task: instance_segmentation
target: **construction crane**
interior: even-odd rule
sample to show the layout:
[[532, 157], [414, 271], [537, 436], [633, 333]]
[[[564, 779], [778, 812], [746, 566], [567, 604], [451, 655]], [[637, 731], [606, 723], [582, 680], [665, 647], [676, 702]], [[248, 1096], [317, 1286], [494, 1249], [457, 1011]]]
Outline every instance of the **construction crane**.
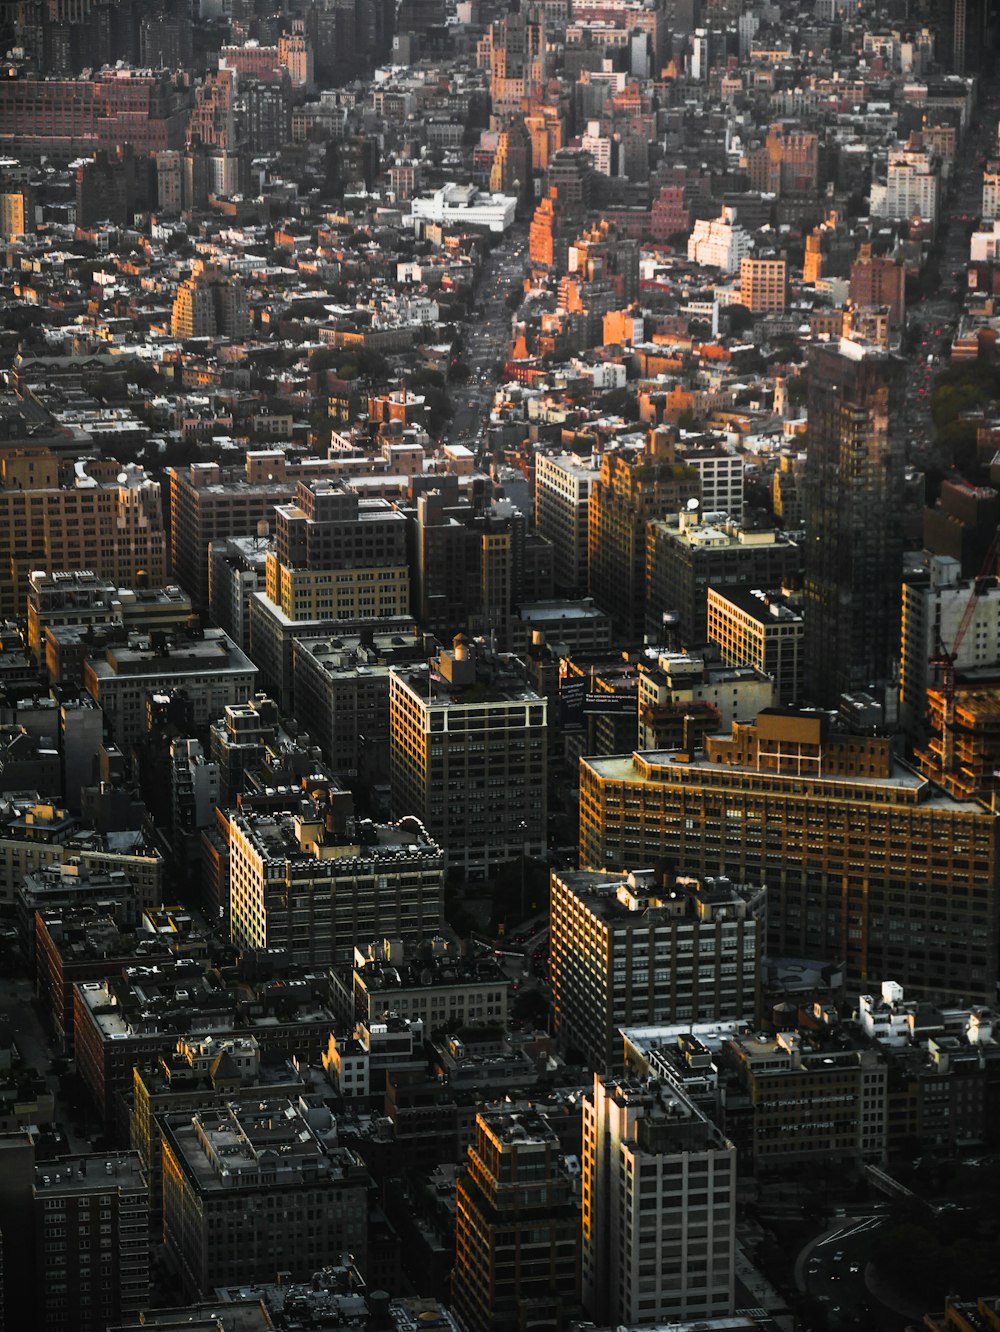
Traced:
[[998, 524], [984, 559], [980, 572], [973, 581], [971, 591], [950, 650], [946, 652], [940, 643], [939, 652], [929, 659], [928, 666], [938, 669], [941, 692], [943, 697], [941, 749], [942, 771], [948, 773], [954, 770], [955, 743], [954, 738], [955, 708], [955, 664], [964, 639], [973, 620], [979, 599], [989, 584], [996, 580], [996, 564], [1000, 540], [1000, 524]]

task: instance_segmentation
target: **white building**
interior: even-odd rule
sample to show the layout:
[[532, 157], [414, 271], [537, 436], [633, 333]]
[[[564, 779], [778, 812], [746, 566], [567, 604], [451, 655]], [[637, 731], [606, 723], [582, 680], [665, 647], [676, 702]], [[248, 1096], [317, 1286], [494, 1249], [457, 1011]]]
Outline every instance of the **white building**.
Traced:
[[207, 758], [199, 741], [191, 739], [174, 739], [170, 746], [171, 776], [171, 799], [173, 830], [176, 845], [178, 840], [214, 824], [220, 796], [220, 769], [217, 763]]
[[582, 1298], [591, 1318], [600, 1326], [634, 1326], [680, 1320], [720, 1318], [733, 1313], [735, 1301], [735, 1233], [736, 1149], [676, 1087], [655, 1080], [619, 1082], [597, 1077], [583, 1104], [582, 1245]]
[[698, 439], [682, 438], [678, 446], [681, 461], [698, 470], [701, 480], [702, 510], [707, 513], [725, 514], [737, 523], [743, 516], [745, 463], [742, 455], [719, 444], [705, 444]]
[[[960, 562], [950, 556], [932, 555], [927, 559], [926, 574], [904, 580], [902, 587], [902, 625], [900, 663], [900, 717], [905, 729], [917, 735], [926, 709], [926, 691], [931, 679], [930, 658], [939, 655], [942, 646], [950, 652], [973, 591], [972, 581], [962, 579]], [[956, 671], [963, 672], [1000, 663], [1000, 584], [990, 583], [982, 589], [955, 661]]]
[[752, 239], [749, 233], [736, 223], [736, 210], [725, 206], [719, 218], [713, 220], [697, 219], [689, 239], [687, 254], [689, 260], [703, 266], [718, 268], [727, 273], [736, 273], [740, 268], [743, 258], [751, 255]]
[[937, 159], [924, 150], [897, 148], [889, 151], [885, 185], [873, 182], [870, 193], [870, 208], [872, 216], [898, 220], [907, 220], [916, 216], [935, 225], [937, 221], [940, 197], [940, 173]]
[[990, 225], [974, 232], [970, 241], [970, 263], [994, 263], [1000, 255], [1000, 216], [994, 215]]
[[484, 194], [472, 185], [449, 183], [430, 194], [411, 200], [411, 214], [415, 228], [419, 231], [428, 222], [437, 224], [484, 227], [496, 233], [505, 232], [514, 223], [517, 203], [516, 198], [499, 194]]

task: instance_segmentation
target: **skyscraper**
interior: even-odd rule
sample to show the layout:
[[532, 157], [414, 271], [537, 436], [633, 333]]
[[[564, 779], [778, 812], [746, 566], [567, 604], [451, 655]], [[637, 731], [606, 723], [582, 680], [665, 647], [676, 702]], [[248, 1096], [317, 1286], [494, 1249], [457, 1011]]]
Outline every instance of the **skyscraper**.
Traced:
[[809, 438], [805, 476], [805, 678], [817, 704], [835, 705], [840, 694], [890, 680], [899, 636], [902, 540], [900, 521], [904, 467], [902, 441], [894, 437], [891, 426], [900, 363], [883, 352], [842, 338], [838, 345], [822, 346], [813, 351], [808, 373]]
[[646, 621], [646, 562], [647, 522], [679, 512], [690, 499], [700, 499], [701, 486], [698, 471], [685, 465], [678, 455], [673, 437], [667, 429], [649, 431], [642, 451], [618, 448], [603, 455], [599, 480], [590, 488], [588, 518], [589, 591], [599, 606], [611, 613], [616, 631], [628, 641], [641, 641]]
[[734, 1311], [736, 1149], [675, 1086], [656, 1082], [616, 1082], [597, 1076], [583, 1104], [583, 1211], [582, 1294], [585, 1307], [598, 1325], [628, 1325], [721, 1317]]
[[456, 1194], [456, 1261], [452, 1279], [453, 1311], [465, 1332], [515, 1332], [526, 1327], [557, 1329], [577, 1305], [579, 1282], [579, 1224], [570, 1177], [559, 1162], [559, 1139], [543, 1115], [534, 1110], [488, 1109], [477, 1114], [474, 1143], [469, 1147], [467, 1166], [458, 1180]]

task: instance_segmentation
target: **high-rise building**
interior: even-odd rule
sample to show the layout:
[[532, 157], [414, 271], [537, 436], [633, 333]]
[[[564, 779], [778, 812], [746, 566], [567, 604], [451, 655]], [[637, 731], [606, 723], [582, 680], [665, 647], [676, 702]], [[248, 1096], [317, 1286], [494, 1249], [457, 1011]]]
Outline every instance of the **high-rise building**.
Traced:
[[[50, 1161], [36, 1161], [31, 1195], [18, 1223], [33, 1225], [35, 1241], [35, 1288], [32, 1294], [35, 1325], [58, 1332], [103, 1332], [109, 1325], [139, 1314], [149, 1302], [149, 1190], [136, 1154], [130, 1152], [107, 1155], [78, 1155]], [[8, 1271], [7, 1281], [15, 1281], [15, 1273]]]
[[409, 604], [409, 569], [406, 550], [406, 518], [386, 500], [362, 498], [339, 481], [321, 479], [299, 482], [293, 502], [280, 505], [275, 509], [275, 540], [266, 560], [266, 596], [290, 619], [375, 619], [405, 614]]
[[513, 656], [497, 654], [482, 639], [471, 642], [459, 634], [451, 650], [444, 650], [427, 666], [393, 667], [390, 676], [390, 774], [392, 807], [397, 816], [415, 813], [445, 850], [449, 865], [488, 874], [501, 862], [543, 852], [546, 844], [547, 701], [530, 687], [523, 663]]
[[191, 276], [180, 284], [172, 307], [171, 330], [174, 337], [183, 339], [223, 337], [240, 341], [250, 332], [250, 320], [245, 289], [238, 278], [195, 260]]
[[[929, 686], [935, 683], [934, 668], [929, 666], [930, 659], [952, 652], [955, 637], [977, 585], [971, 580], [962, 578], [960, 561], [947, 555], [927, 554], [922, 570], [908, 574], [902, 585], [902, 626], [900, 656], [900, 721], [913, 740], [925, 738]], [[974, 670], [981, 679], [984, 668], [996, 667], [1000, 674], [1000, 584], [980, 585], [977, 602], [953, 663], [957, 676]]]
[[678, 456], [676, 446], [668, 429], [649, 430], [643, 450], [615, 449], [603, 454], [599, 479], [592, 485], [588, 510], [588, 543], [589, 591], [599, 605], [611, 614], [615, 630], [628, 641], [641, 642], [646, 625], [647, 605], [646, 552], [648, 522], [678, 513], [691, 499], [700, 499], [700, 484], [697, 471], [684, 465]]
[[680, 1022], [686, 1020], [754, 1018], [758, 1008], [759, 966], [764, 951], [765, 888], [733, 884], [727, 879], [681, 877], [661, 887], [653, 870], [634, 871], [620, 877], [601, 871], [552, 872], [550, 894], [550, 965], [556, 1033], [565, 1048], [581, 1053], [588, 1068], [598, 1073], [621, 1068], [623, 1057], [621, 1026]]
[[592, 459], [569, 453], [550, 454], [539, 452], [535, 454], [535, 518], [537, 530], [551, 542], [553, 550], [553, 582], [562, 593], [580, 593], [588, 586], [588, 510], [590, 491], [600, 474]]
[[787, 307], [788, 289], [786, 260], [774, 258], [758, 258], [747, 256], [740, 261], [740, 280], [741, 304], [753, 313], [783, 311]]
[[542, 1113], [514, 1106], [479, 1111], [465, 1169], [457, 1178], [455, 1261], [452, 1277], [452, 1309], [463, 1332], [517, 1332], [526, 1327], [562, 1328], [579, 1305], [579, 1215], [573, 1199], [573, 1186], [560, 1154], [560, 1140]]
[[24, 615], [30, 576], [34, 571], [89, 570], [121, 587], [162, 586], [166, 581], [166, 545], [159, 483], [148, 478], [142, 468], [131, 464], [123, 468], [114, 458], [67, 461], [45, 453], [12, 451], [0, 460], [0, 524], [7, 535], [0, 572], [0, 616], [10, 619]]
[[712, 1319], [733, 1313], [735, 1297], [736, 1150], [732, 1145], [675, 1085], [654, 1081], [612, 1081], [595, 1074], [593, 1091], [583, 1098], [583, 1192], [582, 1297], [585, 1308], [599, 1326], [633, 1326], [679, 1320]]
[[443, 854], [416, 818], [403, 818], [395, 825], [378, 825], [354, 817], [350, 794], [340, 791], [324, 807], [316, 800], [303, 800], [297, 813], [258, 814], [232, 810], [228, 816], [230, 871], [230, 920], [232, 939], [245, 949], [283, 948], [294, 962], [314, 967], [349, 961], [357, 944], [373, 938], [397, 936], [414, 943], [440, 930], [443, 917]]
[[326, 459], [291, 460], [279, 449], [248, 451], [244, 468], [225, 468], [214, 461], [170, 468], [171, 564], [175, 575], [198, 609], [206, 608], [209, 596], [208, 543], [230, 537], [262, 538], [273, 531], [276, 506], [294, 500], [298, 479], [329, 475], [333, 469]]
[[360, 634], [312, 637], [294, 640], [293, 666], [296, 704], [299, 715], [310, 719], [312, 732], [336, 775], [348, 783], [385, 783], [389, 777], [389, 674], [391, 666], [426, 660], [436, 641], [418, 633], [405, 637], [394, 631], [361, 630]]
[[987, 1001], [997, 969], [998, 818], [985, 804], [954, 800], [892, 757], [889, 738], [838, 731], [823, 713], [773, 710], [762, 713], [752, 725], [734, 725], [732, 737], [706, 736], [704, 757], [651, 753], [580, 761], [580, 866], [614, 871], [669, 862], [695, 874], [725, 874], [737, 881], [767, 881], [769, 951], [780, 956], [814, 956], [845, 963], [850, 981], [869, 985], [890, 974], [923, 993]]
[[711, 586], [707, 589], [707, 634], [709, 641], [718, 645], [724, 663], [731, 666], [750, 665], [774, 680], [774, 701], [782, 706], [796, 704], [801, 696], [804, 623], [802, 613], [780, 593], [769, 592], [754, 586], [721, 590]]
[[543, 5], [529, 4], [521, 12], [511, 12], [496, 20], [479, 43], [477, 54], [479, 64], [489, 69], [492, 110], [495, 116], [519, 112], [524, 99], [540, 99], [546, 76], [545, 13]]
[[783, 532], [768, 528], [756, 529], [693, 510], [650, 521], [647, 531], [646, 575], [646, 631], [655, 641], [661, 638], [665, 623], [673, 629], [683, 644], [699, 645], [708, 641], [707, 595], [710, 587], [720, 591], [749, 584], [762, 587], [780, 586], [787, 580], [797, 578], [800, 562], [800, 547]]
[[336, 1123], [327, 1115], [314, 1119], [287, 1098], [254, 1099], [191, 1113], [166, 1114], [160, 1122], [163, 1139], [163, 1240], [188, 1298], [205, 1298], [220, 1286], [251, 1284], [259, 1280], [262, 1272], [288, 1272], [291, 1279], [308, 1279], [335, 1255], [349, 1253], [364, 1271], [367, 1257], [367, 1209], [370, 1178], [362, 1159], [351, 1149], [336, 1144]]
[[172, 689], [184, 691], [196, 726], [206, 726], [222, 713], [227, 704], [241, 703], [253, 696], [257, 670], [251, 660], [219, 629], [207, 629], [199, 636], [169, 635], [129, 636], [125, 642], [107, 646], [86, 657], [83, 668], [83, 685], [103, 711], [111, 734], [123, 753], [129, 754], [131, 746], [147, 729], [147, 700], [156, 695], [168, 694]]
[[892, 677], [898, 649], [902, 548], [901, 516], [904, 463], [902, 441], [896, 434], [896, 397], [899, 362], [887, 354], [842, 338], [837, 346], [818, 346], [811, 355], [808, 373], [809, 434], [804, 482], [806, 541], [804, 553], [805, 681], [815, 703], [836, 707], [840, 694], [886, 684]]

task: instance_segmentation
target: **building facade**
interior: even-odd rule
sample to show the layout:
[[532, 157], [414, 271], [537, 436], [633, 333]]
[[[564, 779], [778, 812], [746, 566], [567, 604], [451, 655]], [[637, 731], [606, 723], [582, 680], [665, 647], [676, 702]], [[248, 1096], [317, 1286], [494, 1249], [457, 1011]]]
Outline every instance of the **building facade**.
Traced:
[[563, 1046], [583, 1053], [587, 1066], [596, 1073], [621, 1067], [623, 1057], [622, 1026], [706, 1019], [753, 1018], [759, 1003], [759, 965], [764, 948], [766, 890], [732, 883], [727, 880], [680, 877], [672, 884], [660, 886], [654, 871], [634, 871], [622, 877], [591, 871], [552, 873], [550, 904], [550, 959], [555, 1029]]
[[617, 872], [628, 866], [651, 866], [665, 859], [694, 873], [723, 873], [740, 882], [767, 881], [769, 950], [779, 955], [845, 960], [849, 981], [869, 984], [889, 973], [918, 992], [986, 1001], [997, 969], [997, 817], [977, 801], [954, 801], [928, 781], [892, 760], [887, 738], [836, 733], [820, 713], [763, 712], [752, 725], [734, 725], [732, 738], [706, 736], [704, 757], [651, 752], [618, 758], [581, 760], [580, 787], [580, 866]]

